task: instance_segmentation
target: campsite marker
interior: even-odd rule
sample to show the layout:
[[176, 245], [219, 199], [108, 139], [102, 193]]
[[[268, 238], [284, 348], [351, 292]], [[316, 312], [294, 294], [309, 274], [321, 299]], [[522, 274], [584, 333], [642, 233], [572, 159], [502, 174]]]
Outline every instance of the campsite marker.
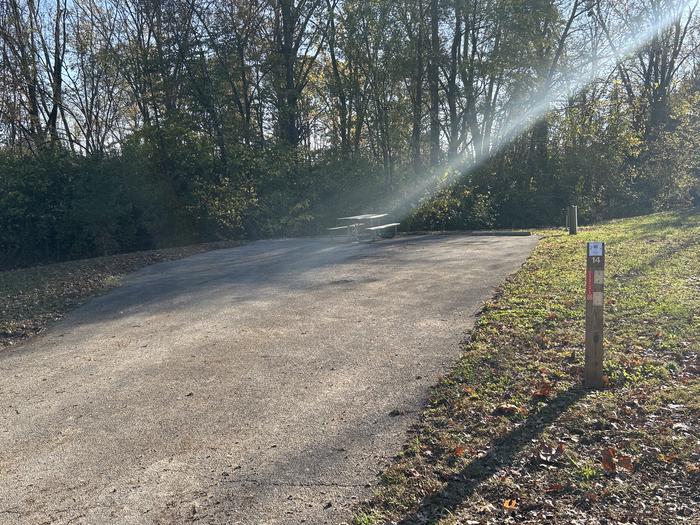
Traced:
[[573, 205], [568, 206], [567, 219], [567, 226], [570, 235], [576, 235], [577, 233], [578, 225], [577, 206]]
[[584, 387], [592, 389], [599, 389], [603, 387], [603, 361], [604, 357], [603, 336], [604, 303], [605, 242], [589, 242], [587, 246], [586, 296], [585, 348]]

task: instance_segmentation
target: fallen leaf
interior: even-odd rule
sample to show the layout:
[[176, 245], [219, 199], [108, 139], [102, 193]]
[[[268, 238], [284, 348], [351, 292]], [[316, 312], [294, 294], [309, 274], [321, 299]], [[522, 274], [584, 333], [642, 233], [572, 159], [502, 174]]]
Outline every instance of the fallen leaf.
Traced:
[[543, 381], [538, 384], [533, 392], [533, 397], [538, 398], [548, 398], [552, 394], [553, 390], [553, 385], [547, 381]]
[[542, 443], [539, 448], [537, 452], [538, 457], [543, 461], [550, 463], [555, 462], [558, 458], [562, 456], [564, 451], [564, 444], [560, 443], [555, 447], [551, 447], [545, 443]]
[[494, 415], [511, 415], [519, 411], [519, 409], [516, 405], [510, 404], [502, 404], [496, 407], [492, 413]]
[[465, 448], [461, 446], [459, 446], [455, 448], [454, 452], [455, 456], [461, 457], [463, 456], [465, 452]]
[[464, 393], [471, 397], [473, 397], [477, 396], [477, 393], [475, 389], [469, 386], [466, 386], [462, 389]]
[[603, 450], [601, 463], [605, 471], [609, 473], [615, 473], [616, 469], [615, 460], [614, 460], [616, 453], [615, 449], [611, 448], [607, 448]]
[[677, 454], [666, 454], [662, 453], [658, 455], [658, 459], [663, 462], [666, 463], [670, 463], [674, 462], [677, 458]]
[[513, 511], [517, 509], [518, 505], [517, 501], [513, 499], [505, 499], [503, 503], [503, 508], [508, 511]]
[[635, 467], [631, 457], [624, 455], [620, 455], [617, 459], [617, 465], [631, 473], [635, 472]]

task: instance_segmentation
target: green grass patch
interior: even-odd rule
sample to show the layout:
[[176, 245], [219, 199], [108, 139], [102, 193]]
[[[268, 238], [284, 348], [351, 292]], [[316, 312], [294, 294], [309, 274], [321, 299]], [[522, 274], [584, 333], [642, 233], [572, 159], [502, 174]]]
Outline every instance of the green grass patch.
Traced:
[[[356, 523], [371, 515], [371, 523], [561, 523], [700, 523], [700, 321], [700, 213], [676, 212], [613, 221], [583, 229], [577, 237], [553, 230], [538, 232], [544, 237], [521, 271], [507, 281], [492, 300], [488, 302], [464, 346], [463, 357], [436, 389], [409, 443], [387, 471], [375, 496], [358, 511]], [[598, 393], [582, 390], [586, 241], [606, 241], [606, 389]]]

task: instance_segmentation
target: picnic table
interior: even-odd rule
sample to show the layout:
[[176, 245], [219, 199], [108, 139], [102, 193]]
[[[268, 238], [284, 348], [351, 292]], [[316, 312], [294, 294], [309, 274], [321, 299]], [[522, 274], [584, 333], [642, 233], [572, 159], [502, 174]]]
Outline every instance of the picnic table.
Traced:
[[347, 236], [357, 240], [367, 239], [375, 241], [378, 237], [389, 238], [393, 237], [397, 232], [397, 228], [400, 223], [391, 223], [381, 224], [381, 220], [389, 216], [386, 212], [376, 214], [365, 214], [338, 218], [337, 221], [347, 223], [327, 229], [333, 234], [337, 232], [345, 232]]

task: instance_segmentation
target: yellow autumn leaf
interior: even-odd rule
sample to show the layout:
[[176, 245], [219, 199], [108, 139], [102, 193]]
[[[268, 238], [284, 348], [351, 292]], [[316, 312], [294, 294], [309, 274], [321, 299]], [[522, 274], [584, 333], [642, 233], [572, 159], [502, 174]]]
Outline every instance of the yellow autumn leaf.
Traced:
[[518, 505], [517, 501], [513, 499], [505, 499], [503, 503], [503, 508], [509, 511], [512, 511], [517, 509]]

